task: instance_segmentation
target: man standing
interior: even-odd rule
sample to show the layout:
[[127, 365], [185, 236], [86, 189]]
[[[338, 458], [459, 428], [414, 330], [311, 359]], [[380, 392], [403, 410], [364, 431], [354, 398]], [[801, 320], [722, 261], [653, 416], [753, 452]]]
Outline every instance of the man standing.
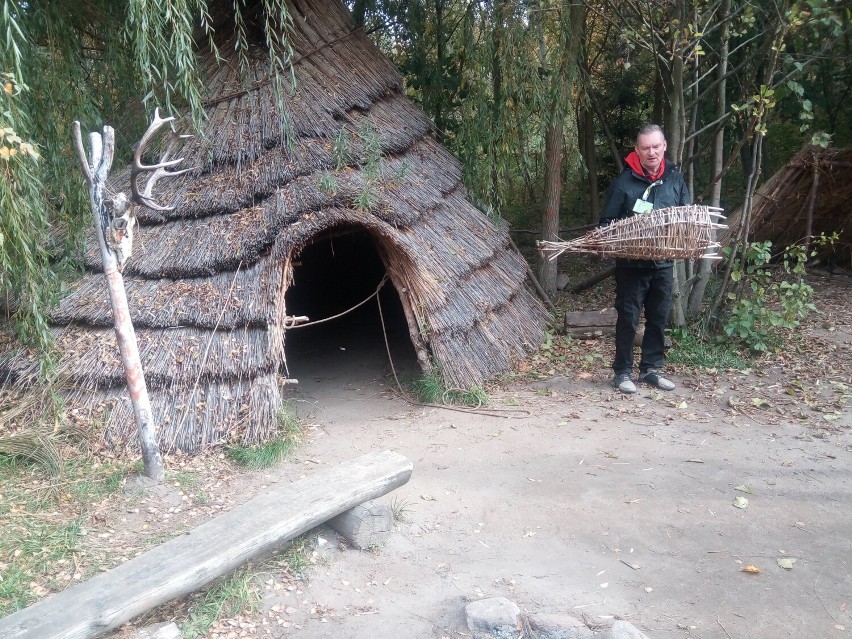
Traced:
[[[617, 322], [616, 327], [616, 354], [612, 365], [614, 372], [613, 386], [624, 393], [633, 393], [637, 391], [632, 376], [634, 363], [633, 348], [641, 310], [645, 312], [645, 329], [639, 366], [639, 379], [662, 390], [673, 390], [676, 384], [661, 375], [660, 370], [664, 363], [664, 330], [667, 323], [672, 301], [673, 261], [669, 260], [650, 260], [616, 259], [615, 273]], [[684, 180], [677, 167], [665, 161], [666, 139], [659, 125], [648, 125], [639, 130], [634, 151], [626, 157], [627, 167], [610, 186], [600, 218], [600, 225], [606, 225], [618, 219], [647, 213], [655, 209], [691, 204], [691, 198]]]

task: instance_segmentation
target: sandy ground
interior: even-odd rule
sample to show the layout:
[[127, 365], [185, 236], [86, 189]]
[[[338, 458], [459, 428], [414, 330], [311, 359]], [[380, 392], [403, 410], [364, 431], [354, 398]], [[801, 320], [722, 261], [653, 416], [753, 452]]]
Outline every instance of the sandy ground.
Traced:
[[[852, 630], [852, 422], [847, 406], [837, 421], [804, 423], [758, 406], [751, 398], [756, 383], [784, 394], [784, 379], [773, 385], [770, 371], [678, 377], [679, 389], [667, 394], [646, 387], [629, 397], [612, 391], [606, 364], [582, 379], [561, 376], [489, 389], [491, 403], [478, 414], [414, 405], [399, 398], [378, 349], [349, 348], [338, 352], [334, 367], [320, 354], [294, 373], [301, 383], [289, 391], [308, 427], [309, 439], [279, 471], [287, 476], [305, 475], [371, 451], [388, 449], [407, 456], [415, 467], [410, 482], [380, 500], [406, 506], [405, 518], [383, 546], [370, 552], [346, 549], [325, 526], [310, 533], [316, 561], [303, 582], [284, 588], [268, 584], [259, 635], [308, 639], [352, 637], [414, 638], [469, 637], [463, 614], [465, 603], [481, 597], [506, 596], [534, 617], [545, 614], [571, 615], [598, 629], [624, 618], [655, 638], [762, 639], [847, 636]], [[831, 337], [849, 356], [849, 326]], [[795, 559], [790, 570], [780, 567], [778, 558]], [[732, 505], [739, 496], [749, 500], [746, 509]], [[730, 402], [757, 408], [735, 412]], [[760, 574], [744, 573], [745, 566], [756, 566]]]

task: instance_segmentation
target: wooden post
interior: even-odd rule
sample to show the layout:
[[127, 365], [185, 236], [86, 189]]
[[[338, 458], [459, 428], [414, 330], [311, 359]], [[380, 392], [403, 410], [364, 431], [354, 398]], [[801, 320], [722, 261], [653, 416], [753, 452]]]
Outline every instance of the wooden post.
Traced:
[[[121, 217], [129, 206], [127, 199], [122, 193], [111, 201], [112, 208], [120, 210], [110, 210], [105, 196], [108, 174], [112, 164], [114, 151], [114, 130], [109, 126], [104, 126], [104, 136], [94, 132], [90, 134], [90, 160], [85, 156], [79, 122], [75, 121], [73, 125], [76, 145], [83, 171], [89, 185], [90, 201], [96, 235], [100, 248], [104, 272], [109, 290], [117, 341], [125, 373], [139, 435], [145, 476], [159, 483], [164, 477], [164, 467], [157, 438], [157, 427], [155, 423], [146, 385], [134, 328], [131, 321], [125, 288], [118, 258], [120, 249], [117, 245], [112, 248], [106, 242], [114, 233], [113, 220]], [[127, 233], [132, 233], [133, 219], [122, 229]], [[125, 261], [129, 256], [129, 252], [121, 257]]]
[[99, 636], [145, 612], [177, 597], [185, 595], [234, 570], [249, 559], [268, 554], [283, 546], [286, 542], [360, 503], [383, 495], [408, 482], [413, 466], [407, 458], [389, 451], [371, 453], [317, 474], [270, 490], [208, 522], [112, 569], [0, 620], [0, 636], [4, 639], [89, 639]]

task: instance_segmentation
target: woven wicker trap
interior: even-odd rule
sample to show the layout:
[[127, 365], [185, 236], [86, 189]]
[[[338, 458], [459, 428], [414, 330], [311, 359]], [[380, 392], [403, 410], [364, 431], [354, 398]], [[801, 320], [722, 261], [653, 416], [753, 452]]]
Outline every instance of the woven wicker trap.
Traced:
[[664, 208], [618, 220], [607, 226], [594, 229], [583, 236], [569, 241], [538, 241], [539, 250], [551, 260], [567, 251], [592, 253], [605, 257], [615, 257], [631, 259], [720, 259], [714, 250], [721, 246], [714, 241], [714, 230], [728, 228], [717, 221], [726, 219], [721, 214], [722, 209], [701, 205], [689, 205]]

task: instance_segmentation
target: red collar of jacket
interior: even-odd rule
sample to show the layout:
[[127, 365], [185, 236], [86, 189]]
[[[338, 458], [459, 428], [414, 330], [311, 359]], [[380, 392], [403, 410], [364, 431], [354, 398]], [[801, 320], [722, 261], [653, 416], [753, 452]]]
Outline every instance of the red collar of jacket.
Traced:
[[628, 165], [636, 174], [641, 176], [644, 175], [652, 182], [662, 177], [665, 171], [666, 166], [664, 157], [661, 161], [659, 169], [657, 173], [651, 174], [641, 165], [638, 154], [634, 151], [633, 151], [627, 156], [626, 161]]

